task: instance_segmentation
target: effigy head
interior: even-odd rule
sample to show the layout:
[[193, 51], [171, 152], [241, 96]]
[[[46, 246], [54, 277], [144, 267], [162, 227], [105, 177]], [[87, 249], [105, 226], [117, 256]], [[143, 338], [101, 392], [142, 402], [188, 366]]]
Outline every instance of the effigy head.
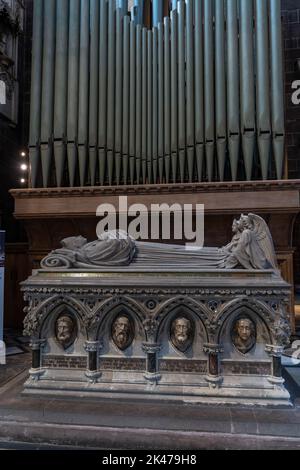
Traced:
[[75, 251], [80, 249], [85, 245], [87, 244], [87, 239], [81, 236], [77, 236], [75, 237], [71, 237], [63, 239], [61, 242], [62, 247], [71, 250], [75, 250]]

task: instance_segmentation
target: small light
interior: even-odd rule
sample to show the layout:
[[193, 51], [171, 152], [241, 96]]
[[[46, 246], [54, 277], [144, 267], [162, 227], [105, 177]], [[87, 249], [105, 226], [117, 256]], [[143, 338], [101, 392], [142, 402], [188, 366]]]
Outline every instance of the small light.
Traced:
[[28, 167], [26, 164], [22, 164], [20, 167], [22, 171], [27, 171]]
[[26, 152], [22, 151], [21, 154], [22, 157], [26, 157]]
[[20, 180], [21, 184], [23, 184], [27, 181], [23, 178]]

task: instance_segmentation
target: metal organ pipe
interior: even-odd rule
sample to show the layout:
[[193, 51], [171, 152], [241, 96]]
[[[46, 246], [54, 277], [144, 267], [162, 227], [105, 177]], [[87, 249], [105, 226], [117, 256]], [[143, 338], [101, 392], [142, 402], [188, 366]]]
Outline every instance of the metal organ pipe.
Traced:
[[49, 183], [53, 144], [53, 128], [54, 106], [54, 88], [55, 66], [55, 44], [56, 22], [56, 0], [47, 0], [44, 4], [44, 21], [43, 25], [44, 29], [43, 52], [42, 92], [41, 105], [41, 158], [42, 166], [43, 186], [47, 187]]
[[105, 180], [106, 162], [106, 155], [107, 145], [106, 141], [107, 135], [107, 86], [108, 64], [107, 50], [108, 30], [108, 3], [105, 1], [100, 1], [100, 33], [99, 70], [98, 74], [99, 78], [99, 108], [98, 131], [98, 147], [99, 169], [99, 176], [100, 184], [104, 185]]
[[194, 19], [195, 23], [194, 32], [195, 54], [195, 138], [196, 152], [197, 174], [197, 181], [201, 182], [202, 180], [203, 163], [204, 155], [204, 77], [203, 48], [203, 40], [202, 5], [202, 0], [197, 0], [195, 3], [195, 17]]
[[216, 142], [217, 148], [218, 168], [220, 181], [224, 181], [225, 164], [226, 156], [227, 134], [226, 105], [226, 80], [225, 57], [225, 27], [224, 4], [224, 0], [215, 0], [215, 79], [216, 101]]
[[214, 53], [213, 17], [213, 2], [210, 0], [204, 0], [204, 56], [205, 78], [204, 88], [205, 118], [205, 142], [206, 158], [207, 176], [209, 183], [213, 178], [215, 143], [215, 121], [214, 102], [215, 98], [214, 89], [214, 64], [212, 60]]
[[55, 68], [54, 102], [54, 153], [56, 173], [56, 183], [58, 187], [62, 186], [66, 153], [67, 121], [67, 101], [68, 79], [68, 26], [69, 4], [69, 0], [62, 0], [57, 2], [56, 23], [56, 45]]
[[256, 128], [255, 121], [255, 100], [254, 77], [253, 37], [253, 4], [252, 0], [240, 0], [240, 82], [241, 104], [241, 122], [242, 142], [246, 179], [251, 180], [253, 165], [254, 152]]
[[96, 182], [96, 172], [98, 152], [97, 145], [98, 147], [98, 114], [99, 92], [99, 82], [98, 78], [99, 70], [99, 42], [100, 20], [100, 4], [98, 0], [90, 0], [90, 66], [89, 77], [90, 81], [89, 86], [89, 164], [91, 185], [94, 186]]
[[75, 186], [75, 175], [77, 164], [78, 125], [78, 113], [79, 91], [79, 58], [80, 36], [80, 0], [72, 0], [70, 4], [69, 41], [68, 76], [68, 97], [67, 120], [68, 153], [68, 159], [69, 181], [71, 187]]
[[44, 0], [37, 0], [34, 2], [33, 25], [32, 56], [31, 87], [30, 121], [29, 152], [31, 171], [31, 184], [34, 189], [37, 184], [39, 163], [40, 159], [40, 139], [41, 117], [41, 101], [42, 79], [43, 57], [43, 21], [44, 17], [43, 13], [44, 5]]
[[256, 63], [257, 75], [256, 85], [257, 91], [256, 99], [257, 119], [258, 145], [259, 151], [262, 177], [265, 181], [268, 176], [268, 172], [270, 157], [271, 135], [270, 104], [270, 79], [269, 75], [270, 65], [269, 52], [268, 15], [267, 0], [255, 0], [256, 12], [256, 47], [257, 65]]
[[281, 180], [283, 172], [284, 152], [284, 92], [282, 44], [281, 13], [281, 0], [270, 0], [269, 4], [270, 12], [269, 11], [270, 27], [271, 64], [271, 91], [272, 113], [273, 148], [275, 160], [277, 178]]
[[284, 155], [284, 119], [282, 51], [280, 0], [176, 0], [171, 1], [153, 0], [152, 21], [149, 2], [136, 0], [130, 17], [127, 0], [35, 0], [34, 7], [31, 114], [29, 151], [31, 168], [31, 183], [34, 188], [41, 179], [44, 187], [53, 182], [60, 188], [65, 182], [65, 161], [67, 156], [67, 174], [70, 186], [135, 184], [180, 183], [231, 179], [235, 181], [239, 178], [249, 180], [260, 171], [263, 179], [272, 177], [271, 157], [275, 162], [277, 177], [282, 178]]
[[238, 29], [237, 6], [237, 0], [227, 0], [227, 9], [226, 13], [227, 21], [227, 118], [228, 140], [228, 146], [232, 180], [236, 182], [238, 173], [238, 164], [240, 148], [240, 122], [239, 118], [240, 114], [239, 86], [239, 68], [238, 45]]
[[81, 20], [80, 43], [79, 75], [79, 99], [78, 122], [78, 150], [79, 166], [80, 186], [84, 186], [86, 178], [87, 160], [89, 112], [89, 36], [90, 32], [89, 27], [90, 20], [89, 13], [90, 9], [89, 0], [81, 0]]

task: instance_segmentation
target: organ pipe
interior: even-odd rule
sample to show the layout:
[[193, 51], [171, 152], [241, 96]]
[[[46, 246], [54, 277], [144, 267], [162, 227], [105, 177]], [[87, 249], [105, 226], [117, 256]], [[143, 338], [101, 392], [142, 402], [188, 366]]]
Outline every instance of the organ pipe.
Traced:
[[253, 4], [252, 0], [240, 0], [240, 80], [241, 102], [241, 123], [242, 141], [245, 169], [247, 180], [251, 180], [253, 164], [255, 140], [255, 101], [254, 78], [253, 36]]
[[89, 105], [89, 36], [90, 32], [89, 27], [89, 13], [90, 9], [89, 0], [81, 0], [81, 12], [80, 45], [79, 74], [79, 99], [78, 122], [78, 151], [79, 165], [80, 185], [83, 186], [86, 179], [87, 159], [88, 131]]
[[273, 148], [275, 160], [277, 178], [281, 180], [283, 172], [284, 152], [284, 91], [282, 45], [281, 12], [281, 4], [280, 0], [270, 0], [270, 11], [269, 15], [270, 21], [270, 35], [271, 57], [271, 91], [272, 113]]
[[42, 70], [43, 64], [43, 22], [44, 16], [43, 14], [44, 4], [43, 0], [37, 0], [34, 2], [33, 25], [32, 56], [32, 69], [31, 73], [32, 77], [31, 84], [30, 126], [29, 147], [29, 154], [31, 170], [31, 184], [33, 188], [37, 185], [38, 170], [40, 155], [40, 145], [41, 111]]
[[227, 61], [227, 118], [228, 140], [228, 147], [232, 181], [236, 181], [238, 173], [238, 165], [240, 146], [240, 126], [239, 117], [240, 113], [239, 86], [239, 73], [238, 42], [238, 28], [237, 5], [237, 0], [227, 0]]
[[72, 0], [70, 4], [69, 41], [68, 75], [68, 101], [67, 116], [68, 150], [68, 158], [69, 180], [70, 186], [73, 187], [75, 183], [77, 160], [78, 128], [78, 113], [79, 91], [79, 58], [80, 36], [80, 0]]
[[90, 70], [89, 77], [90, 81], [89, 86], [89, 160], [90, 177], [92, 186], [94, 186], [96, 182], [96, 170], [98, 151], [97, 147], [98, 145], [98, 114], [99, 92], [98, 80], [99, 62], [99, 42], [100, 20], [100, 5], [98, 0], [90, 0]]
[[56, 11], [56, 0], [47, 0], [44, 4], [44, 25], [43, 60], [42, 85], [41, 112], [41, 154], [42, 166], [43, 186], [47, 188], [49, 181], [52, 156], [53, 136], [54, 99], [55, 56]]
[[68, 24], [69, 4], [69, 0], [62, 0], [57, 2], [56, 25], [56, 45], [55, 68], [54, 102], [54, 151], [56, 174], [56, 182], [58, 187], [61, 187], [63, 178], [66, 150], [66, 144], [65, 140], [67, 135], [67, 101], [68, 79]]
[[256, 178], [259, 169], [264, 180], [272, 177], [271, 157], [275, 162], [277, 178], [282, 178], [284, 155], [284, 118], [281, 13], [279, 0], [187, 0], [169, 1], [153, 0], [151, 18], [149, 2], [135, 0], [130, 18], [127, 0], [35, 0], [34, 5], [32, 68], [32, 87], [29, 150], [32, 186], [54, 184], [59, 187], [69, 182], [70, 186], [136, 184], [200, 182], [204, 179], [223, 181], [228, 178], [251, 180], [254, 166]]
[[268, 172], [270, 156], [271, 134], [270, 109], [270, 83], [269, 72], [270, 66], [268, 42], [269, 41], [268, 26], [268, 15], [267, 0], [256, 0], [256, 44], [257, 66], [257, 78], [256, 82], [257, 90], [256, 102], [257, 114], [257, 121], [258, 143], [262, 176], [265, 181], [268, 176]]

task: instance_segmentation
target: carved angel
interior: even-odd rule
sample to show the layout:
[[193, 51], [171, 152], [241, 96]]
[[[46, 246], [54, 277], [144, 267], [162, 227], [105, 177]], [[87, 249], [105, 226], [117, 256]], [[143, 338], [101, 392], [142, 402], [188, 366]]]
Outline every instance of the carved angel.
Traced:
[[238, 233], [235, 234], [234, 239], [234, 243], [226, 247], [230, 254], [225, 264], [227, 268], [236, 268], [238, 264], [247, 269], [271, 269], [278, 270], [274, 246], [272, 238], [268, 227], [265, 221], [259, 216], [250, 213], [246, 216], [243, 214], [238, 222]]

